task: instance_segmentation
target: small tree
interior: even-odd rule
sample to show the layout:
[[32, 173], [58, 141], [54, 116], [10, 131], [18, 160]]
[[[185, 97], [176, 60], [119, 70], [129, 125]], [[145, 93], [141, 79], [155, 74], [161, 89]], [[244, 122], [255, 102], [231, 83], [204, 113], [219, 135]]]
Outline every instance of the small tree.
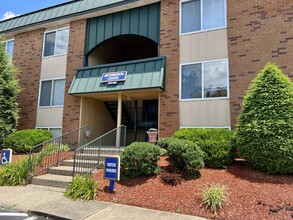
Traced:
[[237, 131], [236, 135], [238, 147], [241, 156], [255, 169], [274, 174], [293, 174], [293, 84], [287, 76], [283, 74], [281, 70], [274, 64], [268, 63], [265, 67], [252, 83], [244, 99], [241, 113], [238, 119]]
[[3, 141], [7, 135], [11, 133], [15, 129], [17, 122], [19, 111], [17, 101], [17, 96], [20, 91], [20, 87], [18, 81], [16, 79], [17, 71], [4, 49], [3, 43], [0, 37], [0, 148], [2, 145]]

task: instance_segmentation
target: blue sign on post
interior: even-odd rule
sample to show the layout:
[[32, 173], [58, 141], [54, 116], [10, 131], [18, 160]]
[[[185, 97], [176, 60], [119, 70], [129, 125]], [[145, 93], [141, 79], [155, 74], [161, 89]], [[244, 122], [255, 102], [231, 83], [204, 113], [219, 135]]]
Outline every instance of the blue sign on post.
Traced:
[[116, 84], [120, 81], [126, 81], [127, 73], [127, 71], [121, 71], [119, 72], [113, 72], [107, 73], [103, 73], [101, 79], [101, 83]]
[[114, 188], [114, 185], [116, 180], [119, 181], [120, 179], [120, 157], [118, 156], [115, 156], [111, 157], [106, 157], [105, 160], [104, 177], [105, 179], [109, 179], [110, 181], [110, 192], [113, 192]]
[[10, 149], [2, 149], [1, 155], [1, 159], [0, 163], [1, 165], [5, 165], [6, 163], [10, 163], [12, 160], [12, 150]]

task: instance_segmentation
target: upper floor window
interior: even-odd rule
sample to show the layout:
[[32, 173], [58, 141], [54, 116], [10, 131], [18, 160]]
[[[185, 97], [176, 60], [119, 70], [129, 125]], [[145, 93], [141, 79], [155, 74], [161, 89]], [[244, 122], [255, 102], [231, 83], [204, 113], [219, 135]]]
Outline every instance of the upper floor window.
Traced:
[[8, 40], [4, 42], [4, 48], [9, 57], [12, 58], [13, 56], [14, 44], [14, 40]]
[[211, 29], [220, 28], [226, 26], [226, 0], [190, 0], [186, 1], [181, 1], [181, 34]]
[[63, 28], [65, 29], [60, 29], [48, 32], [45, 33], [44, 45], [43, 56], [45, 57], [58, 55], [62, 55], [67, 53], [68, 45], [69, 32], [69, 28]]
[[59, 106], [63, 106], [64, 104], [64, 97], [65, 83], [65, 79], [56, 79], [52, 80], [47, 80], [41, 81], [40, 90], [39, 105], [40, 107]]
[[181, 68], [181, 99], [202, 99], [219, 98], [228, 97], [228, 64], [227, 60], [217, 60], [215, 61], [211, 61], [199, 63], [182, 65]]

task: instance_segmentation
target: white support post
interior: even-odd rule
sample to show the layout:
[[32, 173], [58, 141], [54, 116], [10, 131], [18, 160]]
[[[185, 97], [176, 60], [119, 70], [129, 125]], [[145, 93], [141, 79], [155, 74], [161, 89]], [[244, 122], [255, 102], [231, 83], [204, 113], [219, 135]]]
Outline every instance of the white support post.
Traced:
[[121, 128], [120, 130], [122, 118], [122, 96], [120, 92], [118, 95], [118, 96], [117, 117], [117, 123], [116, 140], [116, 147], [120, 147], [121, 133]]

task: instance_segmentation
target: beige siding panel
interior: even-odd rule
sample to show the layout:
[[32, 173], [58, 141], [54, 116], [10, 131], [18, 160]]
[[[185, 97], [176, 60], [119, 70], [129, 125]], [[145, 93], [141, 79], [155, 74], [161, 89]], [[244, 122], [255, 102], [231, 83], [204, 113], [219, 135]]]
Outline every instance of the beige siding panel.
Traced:
[[63, 112], [63, 107], [55, 107], [53, 108], [38, 108], [37, 114], [37, 118], [36, 127], [49, 127], [62, 126]]
[[45, 79], [60, 78], [65, 77], [66, 75], [67, 57], [67, 55], [64, 55], [60, 56], [44, 58], [42, 59], [41, 76], [41, 80]]
[[110, 114], [106, 108], [103, 102], [92, 98], [82, 97], [81, 108], [81, 122], [80, 126], [82, 126], [87, 125], [91, 127], [92, 134], [93, 136], [91, 137], [97, 137], [115, 128], [116, 128], [116, 124], [113, 120]]
[[229, 99], [225, 100], [212, 100], [192, 101], [188, 101], [180, 102], [180, 126], [183, 127], [230, 127], [230, 108]]
[[187, 63], [203, 61], [208, 60], [221, 59], [228, 58], [228, 46], [227, 29], [220, 29], [218, 30], [210, 31], [180, 36], [180, 63]]

